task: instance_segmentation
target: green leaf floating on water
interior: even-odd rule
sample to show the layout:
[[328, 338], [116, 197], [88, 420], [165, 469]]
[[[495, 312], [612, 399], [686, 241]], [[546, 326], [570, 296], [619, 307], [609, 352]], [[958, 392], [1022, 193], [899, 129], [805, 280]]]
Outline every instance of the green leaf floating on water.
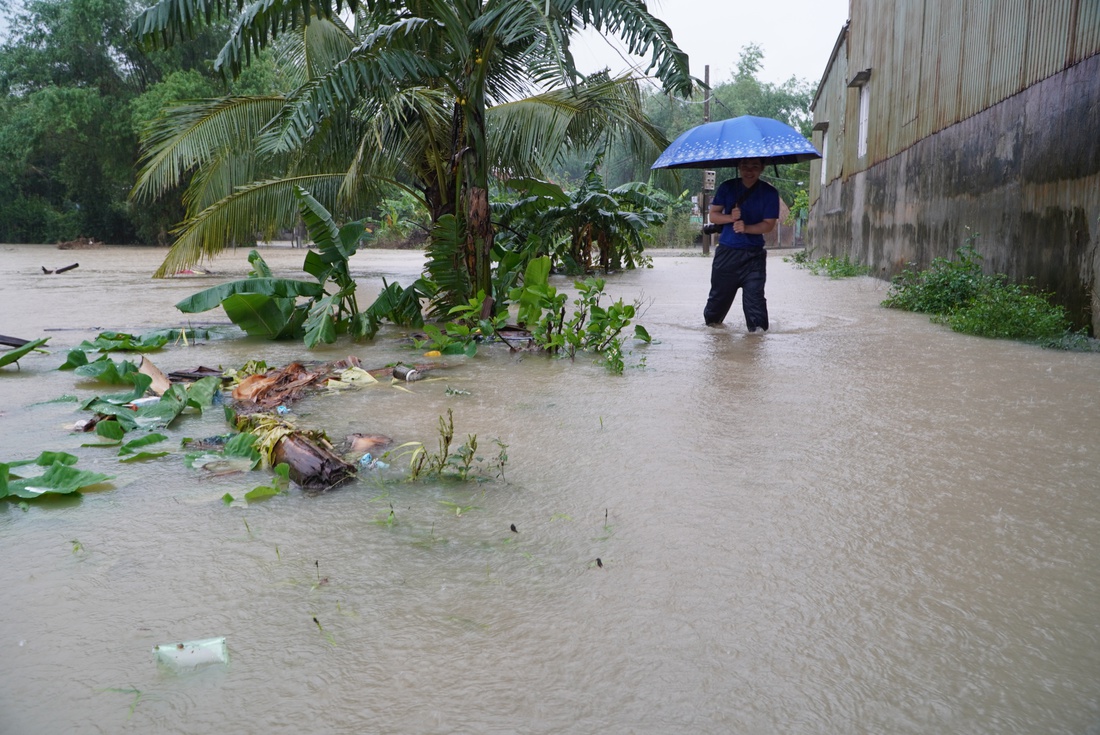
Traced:
[[262, 457], [259, 451], [253, 446], [257, 439], [255, 435], [245, 432], [234, 435], [226, 442], [221, 453], [209, 452], [196, 453], [186, 455], [185, 461], [188, 466], [194, 469], [203, 469], [209, 472], [220, 475], [254, 470], [260, 465]]
[[74, 373], [80, 377], [97, 380], [111, 384], [135, 384], [134, 376], [139, 375], [138, 366], [129, 361], [123, 361], [115, 364], [105, 353], [99, 359], [76, 367]]
[[111, 421], [100, 421], [96, 424], [95, 431], [97, 435], [107, 439], [121, 441], [125, 434], [124, 428], [116, 421]]
[[142, 437], [128, 442], [120, 448], [119, 453], [121, 458], [119, 462], [130, 463], [144, 461], [165, 456], [170, 453], [166, 451], [156, 452], [139, 452], [135, 453], [137, 449], [166, 440], [168, 436], [158, 433], [152, 433]]
[[20, 358], [37, 349], [47, 342], [49, 338], [44, 338], [32, 341], [22, 346], [0, 354], [0, 367], [17, 362]]
[[[94, 472], [80, 470], [73, 466], [78, 461], [75, 456], [62, 452], [44, 452], [35, 459], [4, 463], [0, 463], [0, 498], [15, 497], [26, 499], [33, 499], [49, 494], [67, 494], [76, 493], [85, 488], [111, 480], [112, 476]], [[11, 468], [26, 465], [35, 465], [45, 467], [45, 473], [32, 477], [22, 477], [12, 473]]]
[[158, 458], [169, 455], [169, 452], [164, 451], [160, 452], [142, 452], [125, 456], [118, 460], [124, 463], [134, 463]]
[[244, 498], [248, 503], [252, 503], [278, 495], [283, 492], [276, 488], [269, 486], [259, 486], [245, 494]]
[[104, 331], [93, 341], [83, 341], [76, 349], [87, 352], [100, 351], [98, 352], [121, 351], [150, 352], [161, 348], [170, 340], [166, 334], [155, 334], [136, 336], [130, 334], [110, 331]]
[[[187, 387], [181, 384], [173, 384], [156, 403], [140, 407], [136, 411], [125, 406], [145, 392], [142, 388], [137, 396], [132, 393], [94, 398], [85, 403], [83, 408], [102, 414], [113, 416], [127, 432], [135, 429], [148, 430], [166, 428], [189, 407], [200, 413], [212, 404], [214, 395], [220, 386], [220, 380], [215, 377], [205, 377]], [[140, 373], [135, 375], [136, 385], [135, 393], [143, 384], [147, 387], [151, 379]]]
[[168, 438], [166, 435], [158, 433], [152, 433], [142, 437], [128, 442], [120, 448], [119, 454], [126, 454], [134, 452], [136, 449], [166, 440]]
[[260, 501], [280, 494], [285, 493], [290, 484], [289, 475], [289, 465], [285, 463], [280, 463], [273, 468], [274, 475], [271, 486], [259, 486], [245, 494], [244, 499], [249, 503]]

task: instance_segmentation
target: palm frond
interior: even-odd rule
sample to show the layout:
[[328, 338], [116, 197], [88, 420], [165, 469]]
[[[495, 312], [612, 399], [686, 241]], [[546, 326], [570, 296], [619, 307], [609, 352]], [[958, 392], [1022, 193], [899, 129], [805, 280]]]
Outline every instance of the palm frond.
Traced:
[[466, 238], [462, 223], [452, 214], [440, 218], [433, 229], [430, 243], [426, 249], [427, 260], [424, 269], [438, 290], [431, 304], [430, 313], [434, 316], [444, 315], [453, 307], [465, 301], [464, 295], [470, 293], [471, 281], [463, 255], [463, 244]]
[[275, 231], [293, 226], [298, 215], [298, 201], [294, 191], [296, 187], [306, 188], [331, 209], [343, 175], [337, 174], [321, 174], [255, 182], [220, 200], [186, 221], [175, 232], [180, 235], [153, 276], [157, 278], [167, 277], [215, 255], [228, 247], [252, 243], [260, 236], [271, 236]]
[[[403, 49], [397, 44], [387, 46], [389, 35], [381, 29], [361, 44], [345, 59], [327, 73], [308, 82], [296, 91], [293, 97], [283, 109], [269, 139], [264, 143], [267, 151], [290, 150], [300, 146], [302, 142], [314, 134], [321, 121], [340, 107], [351, 107], [367, 96], [384, 99], [396, 95], [400, 90], [402, 81], [439, 77], [444, 71], [437, 62], [421, 57], [415, 43], [408, 42]], [[396, 32], [392, 38], [406, 38]], [[371, 43], [380, 44], [380, 48], [371, 47]], [[410, 23], [402, 23], [407, 31]]]
[[646, 70], [659, 80], [668, 92], [685, 97], [691, 94], [697, 81], [690, 74], [688, 55], [679, 48], [668, 25], [649, 12], [644, 0], [557, 0], [580, 27], [590, 27], [599, 32], [614, 34], [623, 40], [630, 54], [641, 56], [649, 55], [650, 60]]
[[130, 197], [138, 201], [149, 201], [176, 187], [185, 172], [216, 156], [224, 149], [242, 150], [251, 148], [252, 137], [270, 121], [284, 105], [285, 98], [277, 95], [221, 98], [189, 103], [165, 110], [149, 126], [142, 137], [143, 158], [139, 161], [140, 170]]
[[216, 68], [227, 68], [235, 75], [239, 74], [243, 65], [248, 63], [252, 53], [259, 52], [289, 28], [308, 25], [313, 17], [329, 19], [340, 14], [346, 8], [357, 11], [361, 0], [244, 0], [161, 0], [137, 16], [131, 26], [131, 33], [141, 47], [148, 49], [167, 47], [179, 40], [194, 38], [198, 28], [215, 20], [228, 17], [238, 10], [240, 14], [234, 32], [219, 54], [215, 64]]
[[250, 150], [242, 151], [227, 148], [216, 152], [212, 157], [204, 161], [192, 178], [183, 196], [183, 203], [188, 217], [193, 216], [215, 202], [228, 196], [239, 187], [257, 179], [254, 153]]

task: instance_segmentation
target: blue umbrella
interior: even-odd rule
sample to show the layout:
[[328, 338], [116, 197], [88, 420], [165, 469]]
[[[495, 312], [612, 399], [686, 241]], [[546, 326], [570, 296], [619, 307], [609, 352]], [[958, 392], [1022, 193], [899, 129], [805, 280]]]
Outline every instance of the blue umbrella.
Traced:
[[656, 169], [736, 167], [741, 159], [760, 158], [766, 164], [786, 164], [821, 158], [820, 153], [800, 133], [790, 126], [774, 119], [752, 116], [742, 116], [725, 120], [702, 124], [683, 133], [661, 154], [651, 168]]

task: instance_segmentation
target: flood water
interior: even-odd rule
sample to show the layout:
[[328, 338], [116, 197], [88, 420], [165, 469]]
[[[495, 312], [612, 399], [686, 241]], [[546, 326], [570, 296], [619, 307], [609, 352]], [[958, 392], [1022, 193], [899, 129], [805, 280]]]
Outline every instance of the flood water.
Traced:
[[[83, 398], [118, 391], [56, 370], [69, 349], [98, 333], [228, 322], [220, 310], [187, 317], [172, 308], [176, 300], [249, 270], [242, 250], [209, 263], [214, 275], [150, 281], [164, 250], [0, 246], [0, 334], [50, 338], [49, 353], [0, 370], [0, 461], [30, 458], [47, 449], [77, 453], [80, 467], [116, 476], [107, 488], [61, 504], [0, 502], [0, 733], [1100, 733], [1100, 354], [1070, 354], [955, 334], [921, 316], [882, 309], [887, 285], [871, 278], [831, 281], [769, 258], [771, 333], [745, 335], [738, 300], [724, 330], [701, 325], [710, 261], [697, 255], [655, 257], [655, 268], [610, 277], [609, 292], [643, 304], [640, 318], [656, 342], [631, 347], [623, 377], [596, 365], [484, 348], [475, 358], [450, 357], [432, 380], [307, 399], [293, 408], [296, 420], [337, 440], [356, 431], [436, 446], [439, 417], [452, 409], [458, 440], [474, 433], [487, 460], [507, 443], [505, 478], [479, 483], [402, 482], [402, 464], [322, 496], [291, 493], [249, 506], [221, 502], [268, 482], [267, 473], [211, 477], [185, 466], [178, 441], [228, 431], [220, 409], [184, 417], [170, 428], [172, 456], [123, 465], [114, 451], [81, 447], [90, 437], [66, 429], [83, 414], [75, 403], [42, 403], [67, 394]], [[308, 354], [301, 345], [233, 338], [172, 345], [149, 356], [163, 371], [358, 355], [366, 368], [422, 359], [392, 326], [372, 344], [343, 343]], [[153, 645], [218, 636], [227, 638], [230, 663], [180, 674], [154, 662]], [[352, 261], [365, 305], [386, 277], [407, 284], [420, 272], [419, 252], [364, 251]], [[299, 278], [303, 251], [271, 247], [264, 252], [278, 275]], [[40, 273], [75, 262], [80, 267], [58, 276]]]

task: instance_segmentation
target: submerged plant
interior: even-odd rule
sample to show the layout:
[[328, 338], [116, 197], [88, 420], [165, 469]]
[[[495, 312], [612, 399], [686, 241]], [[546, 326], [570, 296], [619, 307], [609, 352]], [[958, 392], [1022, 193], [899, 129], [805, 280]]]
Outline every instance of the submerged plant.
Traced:
[[854, 262], [850, 258], [846, 253], [843, 257], [827, 256], [816, 259], [812, 258], [811, 251], [802, 250], [784, 258], [784, 262], [792, 263], [797, 267], [809, 270], [813, 275], [825, 275], [833, 279], [861, 276], [870, 274], [870, 267]]
[[371, 338], [376, 333], [384, 317], [402, 324], [420, 323], [420, 300], [433, 294], [429, 282], [421, 280], [408, 289], [389, 283], [373, 306], [360, 311], [356, 293], [356, 283], [350, 272], [349, 261], [369, 233], [360, 221], [338, 227], [329, 211], [304, 188], [295, 187], [299, 210], [315, 249], [307, 251], [302, 268], [315, 282], [275, 277], [257, 250], [250, 251], [249, 262], [254, 266], [249, 278], [224, 284], [199, 292], [177, 303], [176, 308], [185, 313], [203, 312], [221, 306], [231, 320], [250, 335], [273, 339], [302, 338], [308, 348], [334, 342], [338, 334], [346, 333], [356, 338]]
[[943, 324], [958, 332], [978, 336], [1025, 341], [1066, 349], [1092, 349], [1083, 333], [1074, 333], [1064, 307], [1051, 303], [1052, 294], [1038, 291], [1028, 284], [1012, 283], [1005, 274], [983, 274], [982, 257], [973, 246], [978, 234], [967, 237], [965, 245], [956, 251], [956, 259], [935, 258], [926, 270], [907, 269], [894, 279], [890, 294], [882, 303], [885, 307], [930, 314], [935, 323]]
[[[573, 360], [578, 352], [588, 352], [598, 355], [614, 374], [622, 374], [624, 367], [622, 356], [623, 338], [621, 334], [629, 326], [636, 313], [636, 305], [626, 304], [620, 299], [606, 306], [601, 305], [606, 283], [604, 279], [590, 278], [573, 283], [579, 293], [572, 302], [573, 312], [567, 315], [568, 296], [549, 283], [550, 258], [535, 258], [528, 263], [523, 286], [512, 289], [509, 296], [518, 308], [518, 321], [530, 329], [536, 345], [551, 354], [561, 354]], [[647, 343], [653, 341], [643, 326], [635, 325], [634, 338]]]
[[[476, 435], [468, 435], [465, 442], [452, 451], [455, 434], [454, 430], [453, 409], [448, 409], [446, 418], [440, 415], [438, 429], [439, 435], [437, 452], [429, 452], [421, 442], [412, 442], [401, 445], [390, 452], [398, 452], [397, 458], [409, 457], [409, 479], [414, 482], [424, 476], [442, 478], [447, 477], [464, 481], [469, 480], [473, 474], [483, 475], [481, 469], [486, 461], [477, 455], [478, 440]], [[505, 465], [507, 461], [506, 445], [495, 439], [500, 448], [499, 454], [489, 466], [497, 469], [497, 474], [503, 479]]]

